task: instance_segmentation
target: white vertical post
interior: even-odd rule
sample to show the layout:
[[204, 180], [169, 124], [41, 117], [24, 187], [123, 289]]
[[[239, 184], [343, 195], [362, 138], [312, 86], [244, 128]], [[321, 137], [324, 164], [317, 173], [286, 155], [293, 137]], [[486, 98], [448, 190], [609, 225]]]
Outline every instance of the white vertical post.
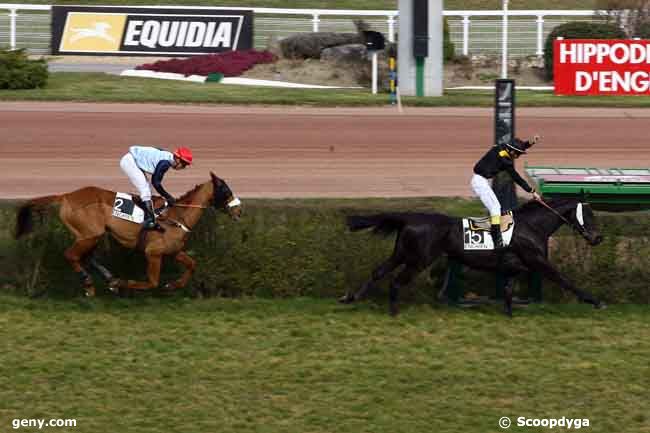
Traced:
[[508, 71], [508, 0], [503, 0], [503, 15], [502, 38], [502, 64], [501, 79], [507, 79]]
[[538, 14], [536, 24], [537, 22], [537, 50], [536, 55], [541, 57], [544, 53], [543, 44], [543, 30], [544, 20], [543, 15], [539, 15]]
[[396, 21], [394, 16], [390, 15], [387, 20], [388, 26], [388, 41], [390, 42], [394, 42], [395, 40], [395, 23]]
[[372, 95], [377, 94], [378, 68], [378, 52], [375, 50], [373, 50], [372, 55]]
[[463, 26], [463, 51], [462, 51], [464, 56], [467, 56], [469, 52], [469, 30], [470, 20], [468, 15], [464, 15], [463, 18], [462, 22]]
[[15, 51], [16, 47], [16, 18], [17, 16], [16, 9], [10, 9], [9, 18], [10, 16], [10, 49]]
[[313, 27], [313, 32], [318, 32], [319, 30], [319, 21], [320, 23], [319, 14], [314, 12], [312, 21]]

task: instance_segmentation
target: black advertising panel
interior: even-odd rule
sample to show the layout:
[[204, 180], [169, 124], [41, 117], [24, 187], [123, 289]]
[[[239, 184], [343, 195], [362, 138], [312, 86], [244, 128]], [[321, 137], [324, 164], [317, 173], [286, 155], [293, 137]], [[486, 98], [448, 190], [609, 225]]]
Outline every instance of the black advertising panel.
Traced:
[[413, 57], [428, 57], [428, 42], [429, 38], [428, 31], [428, 0], [413, 0]]
[[514, 80], [508, 79], [498, 79], [495, 84], [495, 145], [512, 144], [515, 132], [515, 84]]
[[[495, 145], [500, 146], [513, 143], [515, 135], [515, 81], [510, 79], [498, 79], [495, 84]], [[516, 190], [514, 182], [508, 173], [503, 172], [494, 178], [492, 184], [492, 188], [501, 205], [502, 211], [506, 211], [514, 209], [517, 205], [517, 199]]]
[[253, 48], [253, 14], [251, 9], [215, 9], [119, 7], [84, 7], [52, 6], [52, 54], [135, 55], [196, 55], [238, 50], [245, 50]]

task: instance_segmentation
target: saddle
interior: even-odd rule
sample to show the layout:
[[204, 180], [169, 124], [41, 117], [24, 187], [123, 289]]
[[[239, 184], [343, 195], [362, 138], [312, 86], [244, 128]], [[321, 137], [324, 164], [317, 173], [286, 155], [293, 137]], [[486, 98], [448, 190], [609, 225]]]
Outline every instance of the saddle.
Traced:
[[[491, 227], [491, 222], [490, 217], [470, 217], [466, 219], [469, 221], [469, 228], [473, 231], [490, 231]], [[502, 214], [501, 218], [500, 223], [501, 232], [506, 232], [510, 229], [513, 224], [513, 215], [511, 210]]]
[[[494, 250], [494, 245], [493, 240], [490, 233], [491, 225], [490, 217], [483, 217], [481, 218], [462, 218], [462, 225], [464, 245], [464, 250]], [[501, 229], [504, 247], [509, 245], [513, 235], [515, 225], [512, 212], [506, 212], [501, 217]]]

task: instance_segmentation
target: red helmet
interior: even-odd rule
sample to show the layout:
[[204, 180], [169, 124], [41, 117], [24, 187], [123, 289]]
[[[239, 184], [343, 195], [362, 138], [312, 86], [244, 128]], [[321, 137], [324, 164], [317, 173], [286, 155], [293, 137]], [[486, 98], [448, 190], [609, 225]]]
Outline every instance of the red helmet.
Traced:
[[185, 163], [189, 165], [192, 163], [193, 158], [192, 153], [190, 149], [186, 147], [178, 147], [173, 153], [174, 156], [178, 158]]

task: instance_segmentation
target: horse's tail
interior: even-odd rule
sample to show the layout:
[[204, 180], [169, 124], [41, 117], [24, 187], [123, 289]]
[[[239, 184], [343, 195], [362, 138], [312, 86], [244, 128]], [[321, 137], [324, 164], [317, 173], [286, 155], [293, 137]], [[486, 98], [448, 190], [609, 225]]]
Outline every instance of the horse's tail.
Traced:
[[17, 239], [29, 233], [33, 230], [33, 210], [41, 211], [51, 204], [60, 202], [63, 197], [62, 195], [52, 195], [50, 196], [46, 196], [33, 199], [21, 206], [18, 210], [16, 223], [15, 238]]
[[406, 219], [399, 215], [395, 214], [376, 214], [378, 215], [360, 216], [347, 216], [347, 227], [352, 231], [357, 231], [373, 227], [373, 233], [378, 234], [388, 235], [403, 228], [407, 223]]

